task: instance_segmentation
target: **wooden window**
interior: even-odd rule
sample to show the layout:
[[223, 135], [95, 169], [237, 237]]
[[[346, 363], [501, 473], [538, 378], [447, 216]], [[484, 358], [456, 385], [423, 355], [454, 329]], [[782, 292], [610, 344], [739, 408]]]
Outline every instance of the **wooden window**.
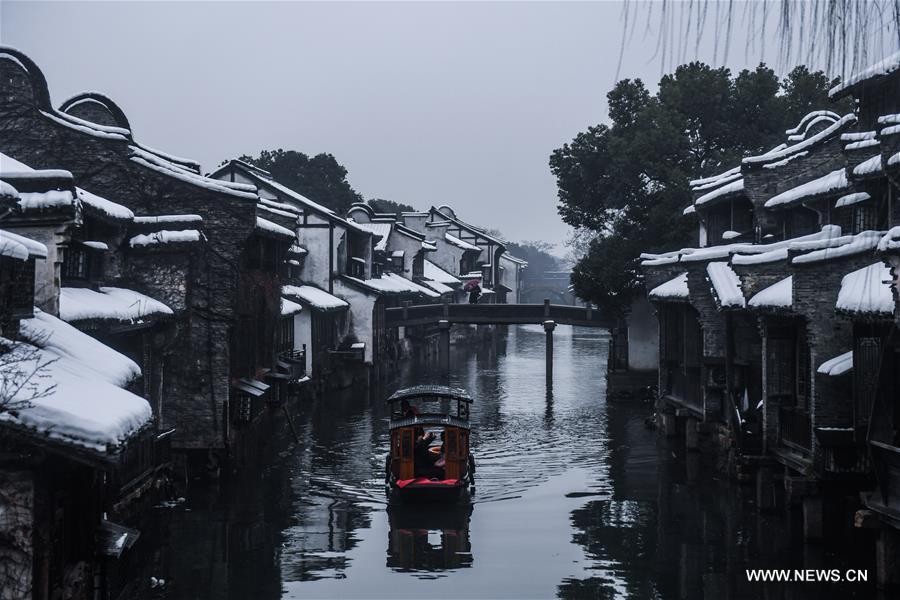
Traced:
[[795, 374], [794, 355], [794, 349], [795, 343], [793, 338], [782, 335], [770, 331], [766, 344], [766, 370], [767, 396], [772, 397], [792, 398], [794, 391], [794, 378]]
[[64, 249], [63, 255], [62, 274], [62, 278], [67, 279], [77, 279], [84, 280], [90, 278], [90, 262], [88, 253], [84, 247], [73, 245]]
[[409, 428], [402, 430], [401, 435], [401, 449], [400, 447], [401, 458], [408, 459], [412, 457], [412, 449], [413, 445], [412, 432]]
[[858, 233], [865, 231], [873, 230], [877, 229], [877, 217], [875, 207], [869, 204], [863, 204], [855, 208], [853, 218], [853, 229], [854, 233]]
[[278, 334], [278, 352], [292, 352], [294, 348], [294, 317], [287, 317], [280, 320]]
[[796, 377], [796, 401], [797, 407], [808, 410], [811, 400], [811, 360], [810, 349], [807, 341], [804, 336], [797, 336], [796, 357], [797, 372]]
[[684, 350], [684, 367], [699, 367], [701, 363], [702, 351], [702, 329], [695, 313], [689, 309], [684, 309], [684, 316], [683, 340]]
[[874, 399], [878, 389], [879, 368], [881, 359], [881, 341], [879, 337], [857, 337], [854, 352], [854, 374], [855, 420], [857, 425], [867, 425], [871, 414]]

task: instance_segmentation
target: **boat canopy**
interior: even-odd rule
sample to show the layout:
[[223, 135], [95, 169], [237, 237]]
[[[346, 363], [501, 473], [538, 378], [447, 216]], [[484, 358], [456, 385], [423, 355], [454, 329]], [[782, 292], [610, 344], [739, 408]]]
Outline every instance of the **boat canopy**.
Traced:
[[389, 427], [391, 430], [406, 427], [445, 427], [449, 426], [469, 430], [470, 426], [468, 420], [454, 415], [438, 414], [426, 414], [413, 416], [396, 419], [391, 422]]
[[416, 398], [436, 398], [456, 400], [467, 403], [472, 403], [474, 399], [464, 389], [434, 384], [425, 384], [402, 389], [397, 391], [387, 399], [387, 403], [391, 404], [405, 400], [410, 400]]

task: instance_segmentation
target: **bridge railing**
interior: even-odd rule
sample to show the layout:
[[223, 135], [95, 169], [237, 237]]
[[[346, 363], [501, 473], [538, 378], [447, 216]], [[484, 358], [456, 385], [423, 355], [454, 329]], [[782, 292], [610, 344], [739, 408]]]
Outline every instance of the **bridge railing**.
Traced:
[[550, 304], [546, 302], [542, 304], [435, 304], [408, 306], [386, 309], [386, 326], [415, 325], [433, 323], [443, 320], [459, 323], [489, 324], [538, 323], [549, 320], [562, 324], [572, 324], [599, 327], [611, 327], [612, 320], [600, 313], [588, 307]]

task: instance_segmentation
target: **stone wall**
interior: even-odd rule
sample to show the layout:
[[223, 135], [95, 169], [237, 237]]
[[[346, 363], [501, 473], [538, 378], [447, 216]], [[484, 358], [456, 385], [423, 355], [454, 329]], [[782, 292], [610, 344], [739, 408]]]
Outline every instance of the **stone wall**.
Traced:
[[[165, 412], [173, 417], [177, 429], [172, 445], [184, 448], [221, 447], [226, 444], [222, 416], [229, 394], [230, 368], [232, 349], [230, 331], [234, 319], [243, 248], [254, 230], [256, 214], [255, 199], [213, 189], [162, 169], [149, 168], [132, 160], [133, 151], [129, 138], [69, 123], [53, 112], [42, 75], [26, 60], [27, 71], [16, 61], [0, 57], [0, 78], [4, 83], [0, 103], [0, 150], [36, 168], [67, 169], [73, 173], [77, 185], [130, 208], [138, 215], [194, 213], [202, 216], [208, 241], [207, 251], [190, 264], [190, 275], [181, 282], [189, 291], [182, 300], [169, 293], [163, 301], [183, 308], [181, 331], [190, 333], [182, 339], [176, 363], [170, 365], [164, 396], [169, 404]], [[156, 289], [179, 275], [181, 264], [162, 269]], [[139, 266], [125, 270], [135, 277], [134, 282], [153, 285], [152, 278], [138, 278], [135, 274], [139, 268], [150, 265], [138, 257]]]

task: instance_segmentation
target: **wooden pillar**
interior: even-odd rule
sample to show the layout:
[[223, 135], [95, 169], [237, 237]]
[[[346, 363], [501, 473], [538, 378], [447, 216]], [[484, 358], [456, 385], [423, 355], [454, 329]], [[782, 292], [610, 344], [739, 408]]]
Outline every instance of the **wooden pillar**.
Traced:
[[439, 350], [440, 368], [445, 375], [449, 372], [450, 352], [450, 322], [445, 319], [438, 320], [438, 325], [440, 332]]
[[553, 332], [556, 326], [555, 322], [551, 320], [547, 320], [542, 323], [545, 330], [546, 342], [545, 361], [546, 359], [546, 381], [547, 389], [551, 390], [553, 386], [552, 378], [553, 372]]

